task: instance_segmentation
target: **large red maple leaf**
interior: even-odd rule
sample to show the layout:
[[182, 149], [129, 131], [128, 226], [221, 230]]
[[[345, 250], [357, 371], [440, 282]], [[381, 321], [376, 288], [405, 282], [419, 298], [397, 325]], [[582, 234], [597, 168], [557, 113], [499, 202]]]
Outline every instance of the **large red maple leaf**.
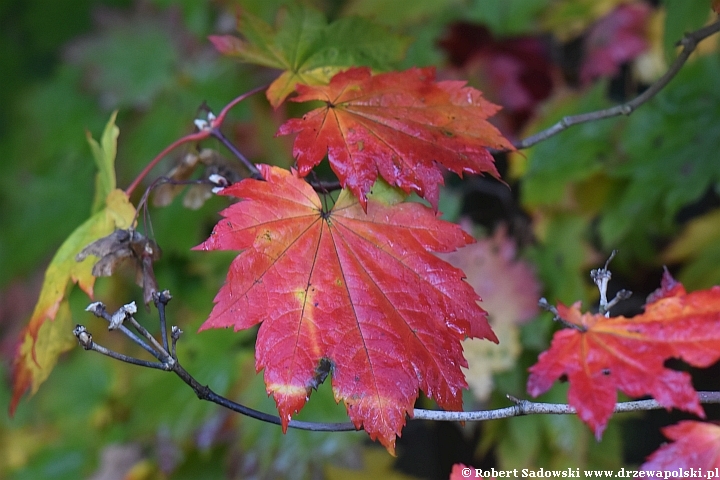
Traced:
[[664, 363], [668, 358], [678, 358], [696, 367], [706, 367], [720, 359], [720, 287], [689, 293], [666, 273], [662, 288], [651, 296], [643, 314], [630, 318], [622, 316], [607, 318], [600, 314], [580, 313], [579, 302], [572, 307], [558, 306], [560, 318], [580, 328], [559, 330], [554, 336], [550, 349], [540, 355], [538, 363], [531, 367], [527, 388], [530, 394], [536, 396], [548, 390], [556, 379], [566, 375], [569, 382], [568, 400], [570, 405], [576, 408], [580, 418], [590, 426], [599, 439], [613, 411], [619, 390], [632, 397], [651, 395], [667, 409], [676, 408], [705, 417], [689, 374], [665, 368]]
[[666, 478], [665, 472], [680, 469], [698, 469], [702, 472], [712, 472], [720, 468], [720, 426], [712, 423], [692, 421], [683, 421], [662, 429], [663, 434], [674, 443], [664, 445], [654, 452], [642, 466], [641, 470], [645, 471], [644, 478]]
[[233, 326], [237, 331], [261, 323], [256, 344], [256, 369], [264, 371], [267, 392], [274, 397], [285, 429], [292, 415], [303, 407], [312, 389], [330, 372], [336, 401], [344, 400], [351, 420], [392, 451], [407, 414], [411, 415], [419, 388], [445, 409], [458, 410], [462, 407], [461, 389], [468, 387], [460, 367], [467, 367], [460, 342], [467, 336], [496, 339], [471, 287], [463, 279], [463, 272], [436, 257], [430, 251], [451, 251], [473, 240], [456, 225], [438, 219], [432, 210], [417, 203], [386, 204], [369, 198], [366, 214], [355, 197], [344, 190], [330, 212], [324, 212], [322, 202], [311, 186], [293, 172], [263, 165], [259, 167], [266, 181], [247, 179], [224, 189], [221, 193], [244, 199], [221, 212], [225, 218], [218, 223], [210, 237], [197, 249], [242, 251], [230, 267], [226, 282], [215, 298], [216, 305], [201, 329]]
[[495, 177], [499, 176], [488, 148], [512, 149], [512, 145], [486, 119], [501, 108], [485, 100], [481, 92], [465, 85], [463, 81], [434, 82], [434, 69], [426, 68], [372, 75], [368, 68], [353, 68], [335, 75], [327, 86], [298, 85], [296, 102], [323, 101], [326, 105], [308, 113], [300, 119], [289, 119], [278, 131], [279, 136], [298, 132], [293, 148], [300, 174], [304, 176], [328, 154], [331, 167], [343, 186], [351, 190], [365, 207], [366, 195], [379, 175], [391, 184], [424, 197], [437, 209], [438, 185], [443, 183], [442, 166], [458, 174], [487, 172]]

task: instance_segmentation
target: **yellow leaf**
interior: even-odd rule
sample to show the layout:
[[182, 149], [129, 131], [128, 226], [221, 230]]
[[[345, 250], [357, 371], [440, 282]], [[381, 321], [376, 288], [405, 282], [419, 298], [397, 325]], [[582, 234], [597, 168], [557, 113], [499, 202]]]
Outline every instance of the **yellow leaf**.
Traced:
[[270, 85], [266, 93], [266, 97], [273, 107], [277, 108], [285, 100], [287, 96], [294, 92], [298, 84], [313, 86], [326, 85], [334, 75], [341, 71], [341, 67], [323, 67], [304, 71], [295, 71], [289, 70], [284, 72], [275, 80]]
[[[65, 240], [48, 266], [39, 298], [28, 324], [21, 333], [21, 339], [13, 363], [13, 393], [9, 408], [12, 416], [22, 395], [30, 388], [34, 394], [42, 382], [46, 380], [55, 365], [60, 354], [69, 349], [74, 343], [71, 314], [66, 298], [71, 287], [76, 284], [92, 299], [95, 278], [91, 273], [94, 261], [91, 257], [77, 263], [76, 255], [87, 245], [111, 233], [116, 229], [128, 229], [135, 219], [135, 209], [124, 192], [115, 188], [114, 158], [116, 150], [117, 128], [114, 124], [115, 114], [113, 114], [105, 129], [100, 144], [90, 138], [90, 144], [99, 170], [96, 197], [93, 207], [99, 209]], [[98, 201], [97, 194], [105, 192]]]
[[712, 244], [720, 242], [720, 208], [700, 217], [694, 219], [688, 223], [682, 233], [665, 251], [662, 256], [662, 262], [673, 263], [684, 261], [691, 257], [696, 256], [703, 249]]

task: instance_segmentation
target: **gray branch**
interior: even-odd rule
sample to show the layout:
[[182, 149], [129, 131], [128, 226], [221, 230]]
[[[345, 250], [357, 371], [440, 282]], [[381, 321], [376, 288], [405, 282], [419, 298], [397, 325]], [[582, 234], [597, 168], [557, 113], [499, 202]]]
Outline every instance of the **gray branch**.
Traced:
[[[560, 415], [577, 413], [574, 408], [566, 404], [552, 404], [518, 399], [508, 396], [516, 405], [499, 409], [465, 412], [456, 412], [416, 409], [414, 411], [414, 419], [420, 419], [438, 421], [483, 421], [535, 414], [556, 414]], [[650, 399], [616, 403], [613, 413], [666, 409], [655, 400]], [[701, 404], [720, 404], [720, 392], [697, 392]]]
[[543, 141], [575, 125], [622, 115], [629, 115], [640, 106], [652, 98], [670, 82], [682, 68], [700, 41], [720, 31], [720, 20], [712, 24], [691, 33], [686, 34], [678, 43], [683, 48], [677, 57], [662, 77], [641, 94], [629, 102], [602, 110], [565, 117], [549, 128], [524, 139], [513, 143], [514, 147], [519, 150], [527, 148]]

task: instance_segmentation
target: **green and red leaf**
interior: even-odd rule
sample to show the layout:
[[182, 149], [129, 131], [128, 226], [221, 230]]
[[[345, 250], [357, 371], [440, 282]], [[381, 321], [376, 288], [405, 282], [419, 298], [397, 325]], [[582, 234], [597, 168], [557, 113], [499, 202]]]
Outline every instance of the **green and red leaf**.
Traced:
[[560, 317], [567, 322], [578, 326], [578, 329], [563, 329], [555, 334], [550, 349], [540, 355], [538, 363], [531, 367], [528, 388], [529, 393], [536, 396], [548, 390], [557, 378], [566, 376], [569, 382], [568, 402], [576, 408], [580, 418], [592, 428], [596, 436], [600, 437], [613, 411], [619, 390], [632, 397], [650, 395], [667, 409], [676, 408], [705, 417], [688, 373], [672, 370], [664, 366], [666, 359], [677, 358], [697, 367], [707, 367], [720, 359], [720, 287], [688, 293], [666, 273], [661, 289], [651, 296], [643, 314], [628, 318], [622, 316], [607, 318], [600, 314], [581, 313], [578, 304], [571, 307], [557, 306]]
[[459, 410], [462, 406], [461, 390], [467, 387], [461, 368], [466, 366], [460, 341], [469, 336], [497, 341], [471, 287], [464, 281], [462, 272], [433, 255], [432, 251], [449, 252], [473, 240], [456, 225], [440, 220], [432, 210], [418, 203], [387, 204], [371, 198], [367, 203], [367, 215], [356, 198], [344, 190], [331, 210], [326, 212], [318, 195], [297, 173], [263, 165], [259, 167], [266, 181], [248, 179], [224, 189], [221, 193], [243, 199], [225, 210], [211, 237], [196, 249], [242, 251], [230, 267], [226, 282], [215, 299], [216, 305], [202, 329], [230, 327], [240, 331], [261, 323], [256, 346], [256, 370], [263, 370], [267, 391], [276, 401], [284, 428], [329, 371], [336, 400], [345, 402], [351, 420], [391, 450], [421, 389], [447, 410]]
[[298, 96], [291, 100], [299, 102], [322, 101], [326, 105], [308, 113], [300, 119], [290, 119], [279, 128], [278, 135], [297, 134], [293, 148], [300, 175], [307, 175], [327, 154], [331, 167], [343, 186], [353, 192], [365, 207], [367, 194], [378, 176], [408, 193], [414, 192], [426, 199], [437, 209], [439, 185], [443, 183], [443, 167], [459, 175], [487, 173], [497, 178], [499, 174], [488, 148], [509, 149], [514, 148], [487, 119], [501, 108], [484, 99], [481, 92], [465, 85], [461, 80], [436, 82], [434, 69], [428, 68], [372, 75], [368, 68], [353, 68], [334, 76], [327, 86], [297, 86]]
[[279, 12], [274, 27], [246, 11], [242, 11], [238, 17], [238, 30], [243, 38], [228, 35], [208, 37], [217, 49], [223, 54], [235, 57], [242, 61], [282, 70], [280, 76], [273, 81], [265, 93], [272, 106], [277, 107], [295, 90], [297, 85], [324, 85], [341, 69], [359, 65], [384, 69], [391, 63], [401, 58], [410, 42], [409, 38], [397, 35], [369, 20], [357, 17], [343, 17], [329, 24], [322, 13], [310, 7], [293, 3]]

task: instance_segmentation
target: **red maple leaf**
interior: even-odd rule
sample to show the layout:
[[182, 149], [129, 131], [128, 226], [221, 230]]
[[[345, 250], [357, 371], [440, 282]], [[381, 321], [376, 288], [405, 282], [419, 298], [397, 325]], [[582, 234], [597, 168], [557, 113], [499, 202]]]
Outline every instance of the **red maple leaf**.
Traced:
[[458, 174], [487, 172], [495, 177], [499, 176], [488, 148], [512, 149], [511, 144], [486, 119], [501, 108], [484, 99], [481, 92], [465, 85], [463, 81], [434, 82], [434, 69], [428, 68], [381, 74], [373, 76], [368, 68], [353, 68], [335, 75], [327, 86], [297, 85], [298, 96], [292, 100], [300, 103], [318, 99], [326, 105], [310, 112], [301, 119], [290, 119], [279, 128], [278, 135], [298, 133], [293, 149], [300, 175], [305, 176], [328, 154], [331, 167], [343, 186], [351, 190], [365, 207], [367, 193], [379, 175], [391, 184], [424, 197], [437, 209], [438, 185], [443, 183], [442, 166]]
[[460, 367], [466, 367], [460, 342], [467, 336], [496, 339], [470, 285], [463, 281], [463, 273], [435, 256], [430, 251], [451, 251], [473, 240], [456, 225], [438, 219], [432, 210], [415, 202], [388, 205], [369, 198], [366, 215], [356, 198], [346, 191], [341, 194], [332, 210], [327, 213], [314, 189], [295, 173], [261, 164], [260, 169], [266, 181], [247, 179], [224, 189], [221, 193], [244, 199], [221, 212], [225, 218], [218, 223], [210, 237], [197, 249], [242, 251], [230, 267], [226, 282], [215, 298], [216, 305], [201, 329], [231, 327], [237, 331], [261, 323], [256, 344], [256, 370], [263, 369], [267, 392], [274, 396], [284, 428], [329, 371], [336, 400], [344, 400], [351, 420], [393, 451], [395, 439], [412, 410], [420, 388], [447, 410], [459, 410], [462, 406], [461, 389], [468, 387]]
[[568, 402], [576, 408], [580, 418], [590, 426], [599, 439], [612, 413], [619, 390], [632, 397], [651, 395], [667, 409], [676, 408], [705, 417], [688, 373], [665, 369], [664, 362], [670, 358], [679, 358], [696, 367], [706, 367], [720, 359], [720, 287], [688, 293], [666, 273], [662, 288], [651, 297], [651, 303], [646, 304], [645, 313], [631, 318], [621, 316], [609, 318], [599, 314], [581, 313], [578, 303], [571, 307], [558, 306], [560, 318], [580, 328], [559, 330], [554, 336], [550, 349], [540, 355], [538, 363], [531, 368], [527, 387], [530, 394], [536, 396], [548, 390], [556, 379], [566, 375], [569, 382]]
[[641, 466], [641, 470], [648, 472], [657, 472], [656, 475], [645, 475], [644, 478], [665, 478], [664, 471], [675, 470], [679, 468], [690, 469], [699, 469], [704, 472], [711, 472], [720, 467], [720, 426], [711, 423], [694, 421], [683, 421], [662, 429], [663, 434], [674, 443], [664, 445], [648, 457], [648, 461]]

